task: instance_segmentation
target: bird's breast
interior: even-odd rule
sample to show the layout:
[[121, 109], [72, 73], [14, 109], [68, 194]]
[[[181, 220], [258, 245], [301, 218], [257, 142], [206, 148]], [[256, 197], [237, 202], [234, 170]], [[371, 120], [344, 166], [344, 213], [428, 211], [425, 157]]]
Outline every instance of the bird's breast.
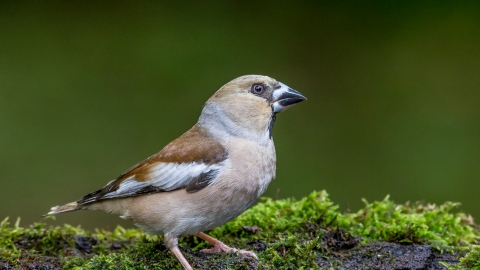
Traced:
[[272, 140], [269, 140], [269, 142], [260, 144], [249, 140], [236, 138], [231, 140], [226, 143], [226, 148], [228, 149], [229, 161], [229, 168], [227, 168], [225, 178], [234, 189], [245, 193], [249, 196], [251, 196], [254, 201], [263, 194], [271, 181], [275, 177], [276, 165], [276, 159], [275, 148]]

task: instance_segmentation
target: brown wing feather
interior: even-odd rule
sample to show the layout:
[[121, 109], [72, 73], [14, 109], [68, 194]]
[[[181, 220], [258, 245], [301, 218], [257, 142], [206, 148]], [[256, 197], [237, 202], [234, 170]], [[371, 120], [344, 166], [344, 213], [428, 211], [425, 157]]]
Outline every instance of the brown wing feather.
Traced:
[[[181, 136], [164, 147], [160, 152], [133, 166], [123, 173], [116, 179], [110, 182], [103, 188], [87, 195], [77, 202], [80, 204], [89, 203], [101, 199], [106, 194], [117, 190], [121, 183], [127, 179], [134, 177], [137, 182], [146, 182], [150, 180], [150, 176], [151, 168], [161, 162], [185, 163], [192, 162], [203, 163], [209, 165], [221, 162], [227, 158], [228, 154], [226, 150], [221, 144], [214, 140], [199, 126], [195, 125], [189, 130]], [[147, 193], [161, 192], [163, 190], [151, 188]], [[145, 194], [145, 192], [137, 194]]]
[[196, 125], [181, 136], [164, 147], [160, 152], [139, 163], [128, 170], [118, 177], [116, 181], [119, 181], [117, 186], [124, 180], [134, 175], [136, 180], [144, 182], [149, 180], [148, 176], [150, 172], [150, 168], [160, 162], [171, 162], [176, 163], [195, 162], [204, 163], [208, 165], [214, 164], [225, 160], [227, 156], [227, 152], [221, 144], [214, 140], [201, 128], [197, 125]]

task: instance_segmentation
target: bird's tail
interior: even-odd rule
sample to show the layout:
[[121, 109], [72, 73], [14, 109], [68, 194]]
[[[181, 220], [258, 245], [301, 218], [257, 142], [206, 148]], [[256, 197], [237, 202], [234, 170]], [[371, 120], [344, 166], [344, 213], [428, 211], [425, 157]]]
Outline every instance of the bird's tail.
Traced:
[[82, 209], [78, 204], [77, 202], [73, 202], [62, 205], [56, 206], [51, 208], [51, 211], [44, 215], [45, 216], [55, 215], [57, 214], [74, 211]]

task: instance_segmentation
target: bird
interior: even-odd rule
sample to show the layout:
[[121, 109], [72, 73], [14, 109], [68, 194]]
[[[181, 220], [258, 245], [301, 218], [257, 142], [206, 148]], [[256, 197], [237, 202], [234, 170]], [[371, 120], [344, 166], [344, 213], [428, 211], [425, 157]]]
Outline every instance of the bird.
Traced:
[[53, 207], [45, 216], [80, 210], [98, 210], [118, 215], [122, 218], [129, 220], [148, 234], [163, 235], [165, 245], [176, 257], [186, 270], [193, 269], [178, 247], [178, 238], [187, 235], [195, 235], [211, 244], [213, 248], [201, 250], [206, 253], [235, 253], [242, 256], [258, 259], [254, 252], [231, 247], [203, 232], [231, 221], [253, 205], [266, 190], [268, 185], [276, 177], [276, 153], [271, 131], [277, 114], [306, 99], [301, 93], [270, 77], [259, 75], [245, 75], [228, 82], [212, 95], [204, 105], [197, 123], [185, 133], [165, 146], [162, 150], [130, 168], [100, 189], [86, 195], [77, 201]]

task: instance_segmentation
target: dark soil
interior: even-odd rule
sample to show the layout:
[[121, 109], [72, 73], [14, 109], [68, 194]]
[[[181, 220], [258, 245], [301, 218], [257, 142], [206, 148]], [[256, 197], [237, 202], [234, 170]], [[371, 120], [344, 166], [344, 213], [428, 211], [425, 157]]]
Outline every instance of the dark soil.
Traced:
[[0, 257], [0, 269], [3, 270], [17, 269], [34, 270], [49, 270], [62, 269], [61, 265], [58, 258], [54, 257], [46, 256], [26, 256], [19, 260], [18, 264], [20, 268], [13, 266], [7, 263], [2, 262], [2, 260]]
[[447, 269], [438, 262], [444, 262], [450, 264], [454, 264], [458, 263], [457, 255], [450, 253], [441, 253], [430, 246], [426, 245], [404, 245], [396, 243], [377, 242], [359, 246], [346, 250], [340, 250], [337, 252], [330, 252], [330, 254], [318, 254], [317, 264], [321, 267], [332, 267], [335, 269], [393, 269], [419, 269], [431, 270], [436, 269]]

